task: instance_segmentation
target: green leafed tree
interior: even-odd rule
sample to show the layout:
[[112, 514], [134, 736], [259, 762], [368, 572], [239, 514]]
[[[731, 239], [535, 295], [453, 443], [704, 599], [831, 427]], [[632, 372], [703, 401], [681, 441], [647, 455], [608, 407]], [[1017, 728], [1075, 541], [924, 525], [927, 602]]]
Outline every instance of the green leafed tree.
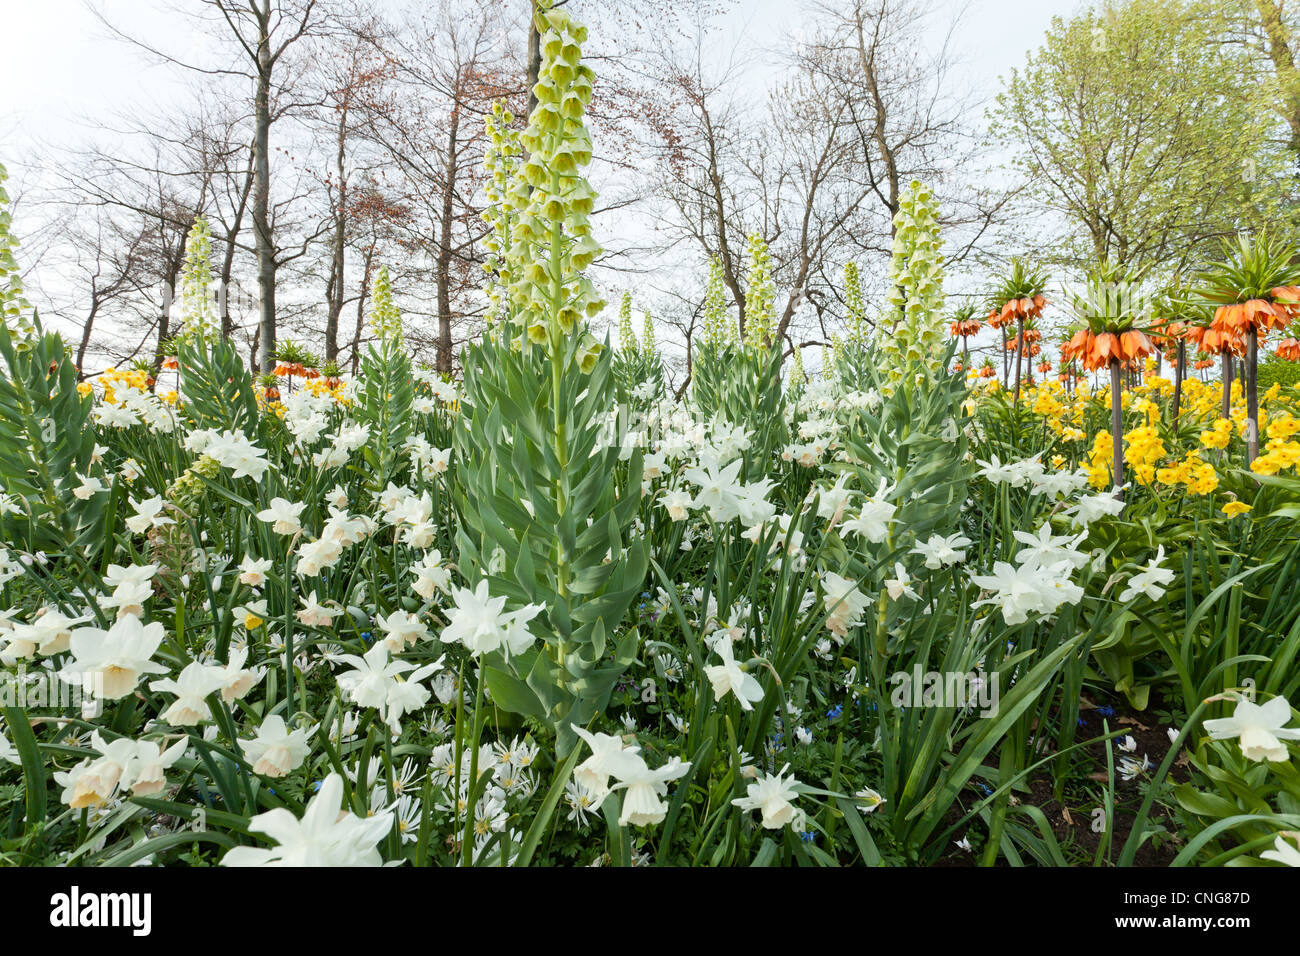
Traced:
[[1054, 18], [1041, 48], [1020, 67], [1011, 70], [990, 117], [992, 134], [1008, 146], [1014, 164], [1029, 180], [1034, 198], [1055, 228], [1056, 259], [1073, 268], [1105, 260], [1133, 270], [1153, 269], [1164, 275], [1182, 275], [1228, 234], [1289, 218], [1289, 195], [1295, 186], [1284, 124], [1275, 104], [1266, 101], [1277, 91], [1267, 80], [1268, 60], [1229, 40], [1238, 29], [1237, 12], [1211, 0], [1121, 0], [1091, 6], [1071, 18]]

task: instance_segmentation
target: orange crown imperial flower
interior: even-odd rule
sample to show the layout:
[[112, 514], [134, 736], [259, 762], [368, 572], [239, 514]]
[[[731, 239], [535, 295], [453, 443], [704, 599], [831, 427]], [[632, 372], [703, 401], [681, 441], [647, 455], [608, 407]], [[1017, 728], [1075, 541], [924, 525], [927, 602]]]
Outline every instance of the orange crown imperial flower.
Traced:
[[1122, 365], [1129, 365], [1138, 361], [1154, 351], [1154, 344], [1145, 332], [1134, 330], [1095, 333], [1086, 328], [1078, 330], [1062, 350], [1063, 357], [1079, 359], [1087, 370], [1092, 371], [1108, 366], [1112, 360], [1117, 360]]

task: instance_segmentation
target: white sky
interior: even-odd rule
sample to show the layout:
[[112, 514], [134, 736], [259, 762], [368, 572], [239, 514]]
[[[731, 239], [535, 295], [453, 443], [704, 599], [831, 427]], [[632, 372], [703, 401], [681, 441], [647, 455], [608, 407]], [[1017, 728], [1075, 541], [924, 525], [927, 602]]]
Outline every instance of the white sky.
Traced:
[[[206, 59], [184, 20], [166, 7], [196, 0], [0, 0], [0, 22], [4, 30], [4, 51], [0, 58], [0, 161], [10, 168], [12, 192], [21, 193], [25, 174], [38, 172], [22, 169], [45, 145], [77, 148], [85, 143], [96, 117], [155, 114], [190, 77], [181, 77], [175, 69], [151, 64], [144, 53], [111, 36], [87, 6], [92, 3], [128, 32], [145, 37], [183, 58]], [[999, 77], [1039, 46], [1053, 16], [1067, 16], [1086, 4], [1076, 0], [934, 0], [938, 20], [945, 21], [963, 10], [962, 27], [954, 38], [958, 60], [949, 78], [986, 103], [999, 89]], [[800, 0], [740, 0], [724, 22], [714, 49], [719, 65], [731, 62], [737, 49], [770, 49], [799, 38], [804, 27], [811, 29]], [[16, 210], [15, 233], [24, 237], [22, 206]], [[765, 80], [760, 67], [756, 82]]]
[[[165, 98], [174, 76], [165, 68], [149, 65], [140, 52], [109, 36], [87, 7], [87, 0], [3, 0], [4, 55], [0, 57], [0, 162], [18, 163], [30, 143], [46, 141], [74, 144], [82, 134], [81, 119], [120, 110], [136, 103], [143, 107]], [[1053, 15], [1067, 15], [1080, 5], [1077, 0], [936, 0], [940, 12], [966, 11], [957, 43], [964, 61], [954, 73], [972, 89], [989, 96], [996, 92], [998, 76], [1037, 46]], [[739, 0], [717, 49], [723, 59], [736, 41], [766, 47], [798, 32], [805, 21], [799, 0]], [[168, 31], [169, 15], [153, 0], [93, 0], [117, 23], [166, 43], [168, 50], [185, 55], [190, 45], [182, 21]]]

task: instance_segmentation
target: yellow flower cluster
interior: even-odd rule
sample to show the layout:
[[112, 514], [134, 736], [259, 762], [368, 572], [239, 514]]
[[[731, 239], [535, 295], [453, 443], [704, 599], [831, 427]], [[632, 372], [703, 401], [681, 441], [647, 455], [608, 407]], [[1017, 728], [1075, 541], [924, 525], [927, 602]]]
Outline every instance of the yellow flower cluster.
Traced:
[[1126, 445], [1124, 452], [1124, 461], [1133, 468], [1136, 480], [1143, 485], [1150, 485], [1156, 480], [1156, 464], [1166, 456], [1166, 450], [1157, 428], [1148, 424], [1133, 429], [1125, 435]]
[[1112, 437], [1108, 430], [1100, 430], [1096, 435], [1085, 466], [1090, 486], [1100, 489], [1111, 486]]
[[145, 372], [138, 370], [119, 370], [114, 367], [110, 367], [99, 377], [98, 382], [101, 387], [103, 400], [106, 404], [113, 405], [119, 404], [115, 390], [121, 388], [133, 388], [140, 391], [147, 391], [149, 387], [148, 378]]
[[1200, 441], [1206, 448], [1221, 449], [1225, 448], [1231, 439], [1233, 431], [1233, 423], [1226, 419], [1217, 419], [1209, 430], [1203, 430], [1200, 434]]
[[1157, 469], [1156, 478], [1159, 483], [1165, 485], [1184, 485], [1187, 493], [1193, 495], [1206, 495], [1218, 488], [1219, 478], [1214, 466], [1200, 458], [1200, 450], [1192, 449], [1183, 459], [1168, 466]]
[[327, 396], [340, 406], [347, 406], [350, 402], [345, 395], [344, 383], [337, 381], [335, 385], [331, 386], [328, 379], [323, 377], [313, 379], [308, 379], [303, 385], [310, 393], [317, 397]]
[[1258, 474], [1267, 475], [1274, 475], [1289, 468], [1295, 468], [1300, 461], [1300, 444], [1291, 439], [1300, 428], [1300, 422], [1288, 412], [1283, 412], [1267, 425], [1266, 432], [1268, 440], [1262, 452], [1251, 465], [1251, 470]]

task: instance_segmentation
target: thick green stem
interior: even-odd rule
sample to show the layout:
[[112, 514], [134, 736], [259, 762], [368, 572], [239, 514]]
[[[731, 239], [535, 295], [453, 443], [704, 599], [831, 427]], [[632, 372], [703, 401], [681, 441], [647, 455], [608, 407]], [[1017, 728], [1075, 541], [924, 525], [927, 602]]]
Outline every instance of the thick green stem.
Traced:
[[[1112, 470], [1113, 484], [1118, 490], [1123, 484], [1123, 425], [1122, 402], [1122, 379], [1120, 362], [1112, 357], [1110, 364], [1112, 411], [1112, 443], [1113, 451]], [[1117, 496], [1122, 498], [1124, 492], [1116, 491]]]
[[1256, 382], [1258, 345], [1258, 331], [1253, 327], [1247, 332], [1247, 354], [1245, 364], [1245, 374], [1244, 389], [1246, 394], [1247, 410], [1246, 442], [1247, 446], [1247, 466], [1251, 465], [1258, 455], [1259, 449], [1259, 414]]
[[465, 789], [467, 796], [465, 823], [462, 839], [462, 865], [469, 866], [472, 861], [471, 851], [475, 816], [475, 806], [478, 776], [478, 767], [482, 721], [482, 705], [484, 680], [481, 660], [480, 662], [476, 686], [475, 702], [472, 719], [471, 752], [469, 776]]
[[1231, 386], [1233, 375], [1233, 363], [1231, 353], [1225, 350], [1222, 354], [1222, 374], [1223, 384], [1221, 407], [1221, 418], [1230, 420], [1231, 404]]

